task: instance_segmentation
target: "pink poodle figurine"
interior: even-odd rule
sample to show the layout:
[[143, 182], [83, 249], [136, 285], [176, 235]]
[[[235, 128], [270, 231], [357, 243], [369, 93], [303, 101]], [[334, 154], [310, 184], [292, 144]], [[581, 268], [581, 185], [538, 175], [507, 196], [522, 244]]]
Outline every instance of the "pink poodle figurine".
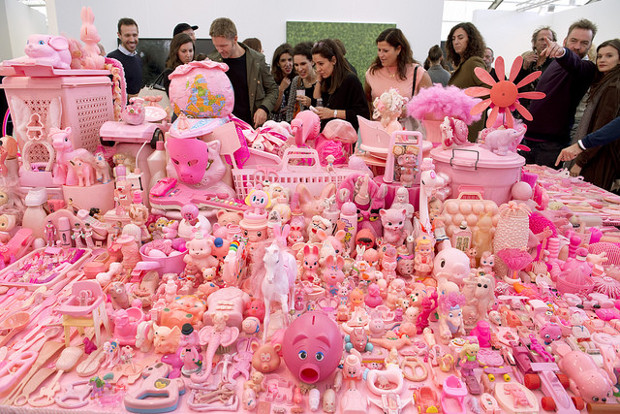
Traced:
[[454, 292], [440, 296], [438, 300], [438, 309], [439, 323], [438, 327], [439, 331], [439, 336], [443, 343], [447, 344], [456, 334], [465, 335], [465, 330], [462, 315], [462, 307], [465, 303], [465, 297], [459, 293]]

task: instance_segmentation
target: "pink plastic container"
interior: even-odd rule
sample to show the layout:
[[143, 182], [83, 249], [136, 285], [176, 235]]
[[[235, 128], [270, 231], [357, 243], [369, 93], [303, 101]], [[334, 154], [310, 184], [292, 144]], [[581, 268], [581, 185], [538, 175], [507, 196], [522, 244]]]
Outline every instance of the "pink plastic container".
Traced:
[[[53, 75], [40, 77], [18, 76], [8, 76], [2, 80], [2, 86], [5, 90], [13, 121], [16, 126], [15, 135], [21, 147], [27, 140], [19, 126], [29, 121], [30, 116], [34, 113], [38, 113], [42, 120], [47, 119], [48, 114], [57, 103], [56, 98], [60, 98], [61, 120], [60, 128], [71, 126], [73, 130], [72, 139], [74, 148], [84, 148], [90, 151], [94, 151], [99, 143], [99, 130], [103, 123], [114, 118], [114, 112], [112, 98], [112, 83], [108, 76], [104, 75], [88, 76], [58, 76]], [[77, 74], [93, 72], [94, 71], [74, 71]]]
[[161, 274], [168, 273], [180, 273], [184, 270], [185, 266], [185, 262], [183, 260], [185, 254], [181, 254], [174, 256], [157, 258], [148, 256], [144, 254], [145, 247], [151, 243], [147, 243], [140, 248], [140, 254], [143, 261], [154, 262], [159, 263], [160, 267], [156, 270]]
[[500, 156], [478, 145], [472, 145], [446, 149], [436, 148], [431, 151], [431, 156], [435, 163], [435, 169], [438, 173], [443, 172], [450, 176], [453, 197], [457, 197], [459, 187], [465, 185], [480, 186], [484, 188], [484, 199], [494, 201], [499, 205], [510, 200], [510, 193], [512, 185], [520, 180], [521, 174], [521, 168], [525, 163], [525, 159], [516, 153], [510, 153], [505, 156]]

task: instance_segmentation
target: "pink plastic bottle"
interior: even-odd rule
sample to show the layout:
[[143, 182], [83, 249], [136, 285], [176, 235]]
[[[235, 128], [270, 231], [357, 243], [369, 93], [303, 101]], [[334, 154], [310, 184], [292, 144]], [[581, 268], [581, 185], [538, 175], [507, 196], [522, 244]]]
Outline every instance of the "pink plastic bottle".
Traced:
[[357, 232], [357, 209], [355, 204], [351, 202], [345, 202], [341, 208], [341, 212], [339, 220], [346, 234], [344, 239], [345, 249], [351, 253], [353, 253], [355, 246], [355, 239]]

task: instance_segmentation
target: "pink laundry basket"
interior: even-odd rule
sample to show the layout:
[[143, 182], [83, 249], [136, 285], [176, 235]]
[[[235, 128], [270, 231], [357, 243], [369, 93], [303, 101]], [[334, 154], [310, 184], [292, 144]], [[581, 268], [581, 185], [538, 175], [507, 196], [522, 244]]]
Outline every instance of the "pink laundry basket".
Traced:
[[77, 71], [62, 71], [73, 76], [58, 76], [51, 73], [47, 76], [34, 77], [21, 74], [14, 76], [8, 76], [3, 79], [2, 86], [5, 91], [15, 128], [15, 135], [21, 147], [26, 142], [25, 129], [19, 126], [27, 123], [33, 113], [39, 114], [46, 133], [48, 128], [48, 113], [52, 108], [52, 103], [56, 98], [60, 98], [61, 116], [61, 125], [56, 125], [61, 128], [71, 126], [73, 130], [72, 138], [74, 148], [84, 148], [93, 152], [99, 144], [99, 130], [102, 124], [106, 121], [114, 119], [114, 113], [112, 95], [112, 82], [105, 71]]

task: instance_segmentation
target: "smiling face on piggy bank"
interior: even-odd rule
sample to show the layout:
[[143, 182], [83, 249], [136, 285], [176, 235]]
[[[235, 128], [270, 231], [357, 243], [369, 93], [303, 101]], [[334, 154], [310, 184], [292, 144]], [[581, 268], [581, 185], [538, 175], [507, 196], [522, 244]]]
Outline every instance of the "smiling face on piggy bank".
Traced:
[[284, 360], [289, 370], [301, 381], [308, 384], [313, 384], [323, 380], [333, 373], [341, 359], [343, 347], [343, 339], [336, 324], [325, 314], [317, 312], [307, 312], [295, 320], [285, 332], [282, 345]]
[[464, 278], [468, 276], [470, 271], [470, 258], [462, 251], [451, 247], [447, 247], [440, 251], [436, 256], [434, 260], [433, 275], [436, 280], [439, 280], [443, 278], [455, 283], [460, 287], [462, 287]]

